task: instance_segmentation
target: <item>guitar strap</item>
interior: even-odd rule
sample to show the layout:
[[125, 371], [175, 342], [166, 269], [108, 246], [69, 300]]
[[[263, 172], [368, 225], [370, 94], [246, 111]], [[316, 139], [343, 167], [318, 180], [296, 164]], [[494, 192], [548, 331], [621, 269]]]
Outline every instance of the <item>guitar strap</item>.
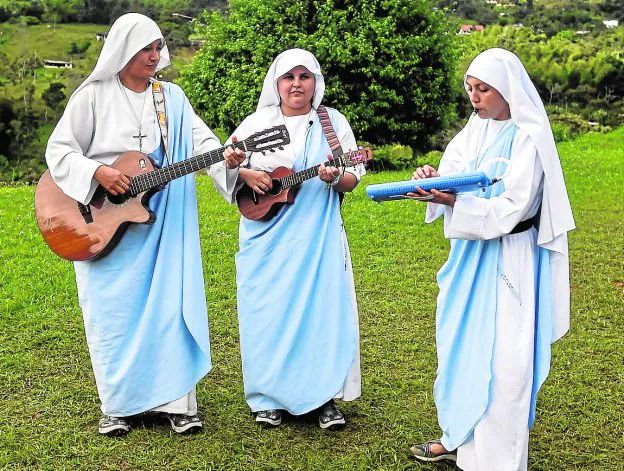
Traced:
[[158, 81], [154, 80], [152, 84], [153, 98], [158, 120], [159, 127], [161, 132], [167, 162], [170, 164], [168, 146], [168, 132], [166, 114], [164, 94], [162, 90], [162, 84]]
[[[338, 159], [343, 153], [341, 145], [331, 122], [327, 109], [324, 105], [318, 105], [317, 112], [323, 132], [330, 146], [334, 159]], [[340, 204], [342, 205], [345, 193], [339, 192], [339, 196]]]

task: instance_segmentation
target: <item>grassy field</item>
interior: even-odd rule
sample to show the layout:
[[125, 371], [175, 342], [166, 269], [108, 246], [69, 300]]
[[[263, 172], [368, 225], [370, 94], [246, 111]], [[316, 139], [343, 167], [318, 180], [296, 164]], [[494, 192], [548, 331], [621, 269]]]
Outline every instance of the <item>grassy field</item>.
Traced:
[[[214, 369], [198, 386], [198, 398], [206, 429], [201, 435], [178, 437], [160, 422], [147, 419], [122, 440], [98, 437], [99, 404], [87, 350], [71, 264], [55, 257], [43, 243], [33, 219], [33, 187], [0, 188], [0, 457], [0, 469], [178, 470], [193, 469], [247, 470], [355, 470], [454, 469], [448, 466], [418, 465], [408, 457], [407, 446], [439, 435], [431, 391], [436, 367], [434, 338], [435, 274], [447, 256], [448, 244], [442, 237], [440, 223], [423, 224], [424, 205], [411, 202], [375, 204], [366, 199], [363, 185], [347, 197], [343, 212], [351, 246], [360, 309], [363, 397], [342, 407], [348, 418], [348, 427], [340, 433], [324, 433], [307, 420], [291, 420], [279, 429], [266, 431], [255, 426], [243, 397], [235, 300], [234, 255], [237, 245], [237, 211], [220, 200], [208, 178], [199, 178], [201, 234], [211, 332]], [[529, 466], [533, 470], [624, 470], [624, 206], [621, 192], [624, 187], [624, 128], [610, 134], [589, 136], [559, 146], [578, 228], [571, 235], [572, 328], [568, 335], [554, 346], [552, 372], [539, 397], [537, 423], [531, 435]], [[406, 178], [410, 172], [367, 175], [367, 184]]]

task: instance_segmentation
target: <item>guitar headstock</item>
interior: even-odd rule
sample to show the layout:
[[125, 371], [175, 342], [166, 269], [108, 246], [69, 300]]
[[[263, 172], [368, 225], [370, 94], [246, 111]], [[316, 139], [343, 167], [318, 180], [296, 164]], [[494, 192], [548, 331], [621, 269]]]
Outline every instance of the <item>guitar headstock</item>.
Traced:
[[345, 166], [353, 166], [361, 163], [365, 163], [373, 159], [372, 149], [368, 148], [361, 148], [356, 150], [345, 153], [341, 158]]
[[285, 125], [279, 125], [253, 134], [243, 141], [244, 145], [242, 150], [253, 152], [264, 152], [268, 150], [275, 153], [275, 148], [283, 149], [283, 146], [290, 143], [290, 137]]

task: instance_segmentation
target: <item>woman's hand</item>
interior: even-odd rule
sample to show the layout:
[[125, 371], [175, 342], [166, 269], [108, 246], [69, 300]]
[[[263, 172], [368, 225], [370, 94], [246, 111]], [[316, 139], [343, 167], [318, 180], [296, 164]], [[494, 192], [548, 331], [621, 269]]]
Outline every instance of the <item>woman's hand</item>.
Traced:
[[[243, 151], [232, 146], [228, 146], [223, 154], [225, 160], [226, 168], [233, 169], [239, 166], [246, 159], [246, 155]], [[238, 142], [236, 136], [232, 136], [232, 143]]]
[[130, 179], [124, 174], [118, 170], [105, 165], [99, 166], [94, 174], [94, 177], [102, 187], [104, 187], [106, 191], [113, 195], [120, 195], [125, 193], [129, 189], [130, 183]]
[[424, 165], [423, 167], [418, 167], [414, 172], [411, 179], [420, 179], [436, 177], [440, 176], [435, 168], [428, 165]]
[[[447, 193], [432, 189], [430, 193], [417, 187], [416, 192], [407, 193], [407, 196], [418, 198], [422, 198], [422, 200], [438, 204], [443, 204], [452, 207], [454, 206], [456, 199], [456, 195], [452, 193]], [[418, 167], [414, 172], [412, 176], [414, 180], [437, 177], [440, 176], [436, 169], [428, 165], [424, 165], [423, 167]]]
[[319, 178], [326, 183], [330, 183], [334, 181], [340, 174], [340, 169], [332, 166], [326, 166], [325, 163], [322, 163], [319, 168]]
[[244, 182], [248, 186], [255, 192], [259, 194], [264, 194], [269, 191], [272, 187], [272, 181], [270, 176], [266, 172], [248, 169], [246, 168], [240, 168], [239, 175]]

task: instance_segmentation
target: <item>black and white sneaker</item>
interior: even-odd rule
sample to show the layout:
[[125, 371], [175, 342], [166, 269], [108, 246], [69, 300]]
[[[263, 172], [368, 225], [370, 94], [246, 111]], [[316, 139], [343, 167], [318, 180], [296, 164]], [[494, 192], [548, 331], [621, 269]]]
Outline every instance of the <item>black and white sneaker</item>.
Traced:
[[99, 422], [99, 433], [103, 435], [111, 437], [114, 436], [121, 436], [126, 434], [129, 432], [130, 428], [124, 417], [115, 417], [104, 415]]
[[346, 423], [344, 416], [339, 410], [333, 400], [331, 400], [321, 407], [319, 417], [319, 424], [320, 428], [324, 429], [337, 430], [344, 428]]
[[272, 409], [257, 412], [255, 420], [258, 423], [265, 425], [269, 425], [275, 427], [279, 426], [282, 421], [282, 414], [280, 410]]
[[203, 425], [197, 414], [192, 416], [181, 414], [167, 414], [168, 419], [174, 432], [179, 434], [192, 433], [198, 432], [203, 429]]
[[[435, 462], [444, 460], [453, 461], [457, 460], [457, 450], [449, 451], [445, 450], [442, 445], [440, 440], [432, 440], [423, 444], [410, 447], [410, 450], [413, 456], [418, 460], [426, 462]], [[441, 445], [444, 451], [436, 453], [431, 450], [431, 445]]]

